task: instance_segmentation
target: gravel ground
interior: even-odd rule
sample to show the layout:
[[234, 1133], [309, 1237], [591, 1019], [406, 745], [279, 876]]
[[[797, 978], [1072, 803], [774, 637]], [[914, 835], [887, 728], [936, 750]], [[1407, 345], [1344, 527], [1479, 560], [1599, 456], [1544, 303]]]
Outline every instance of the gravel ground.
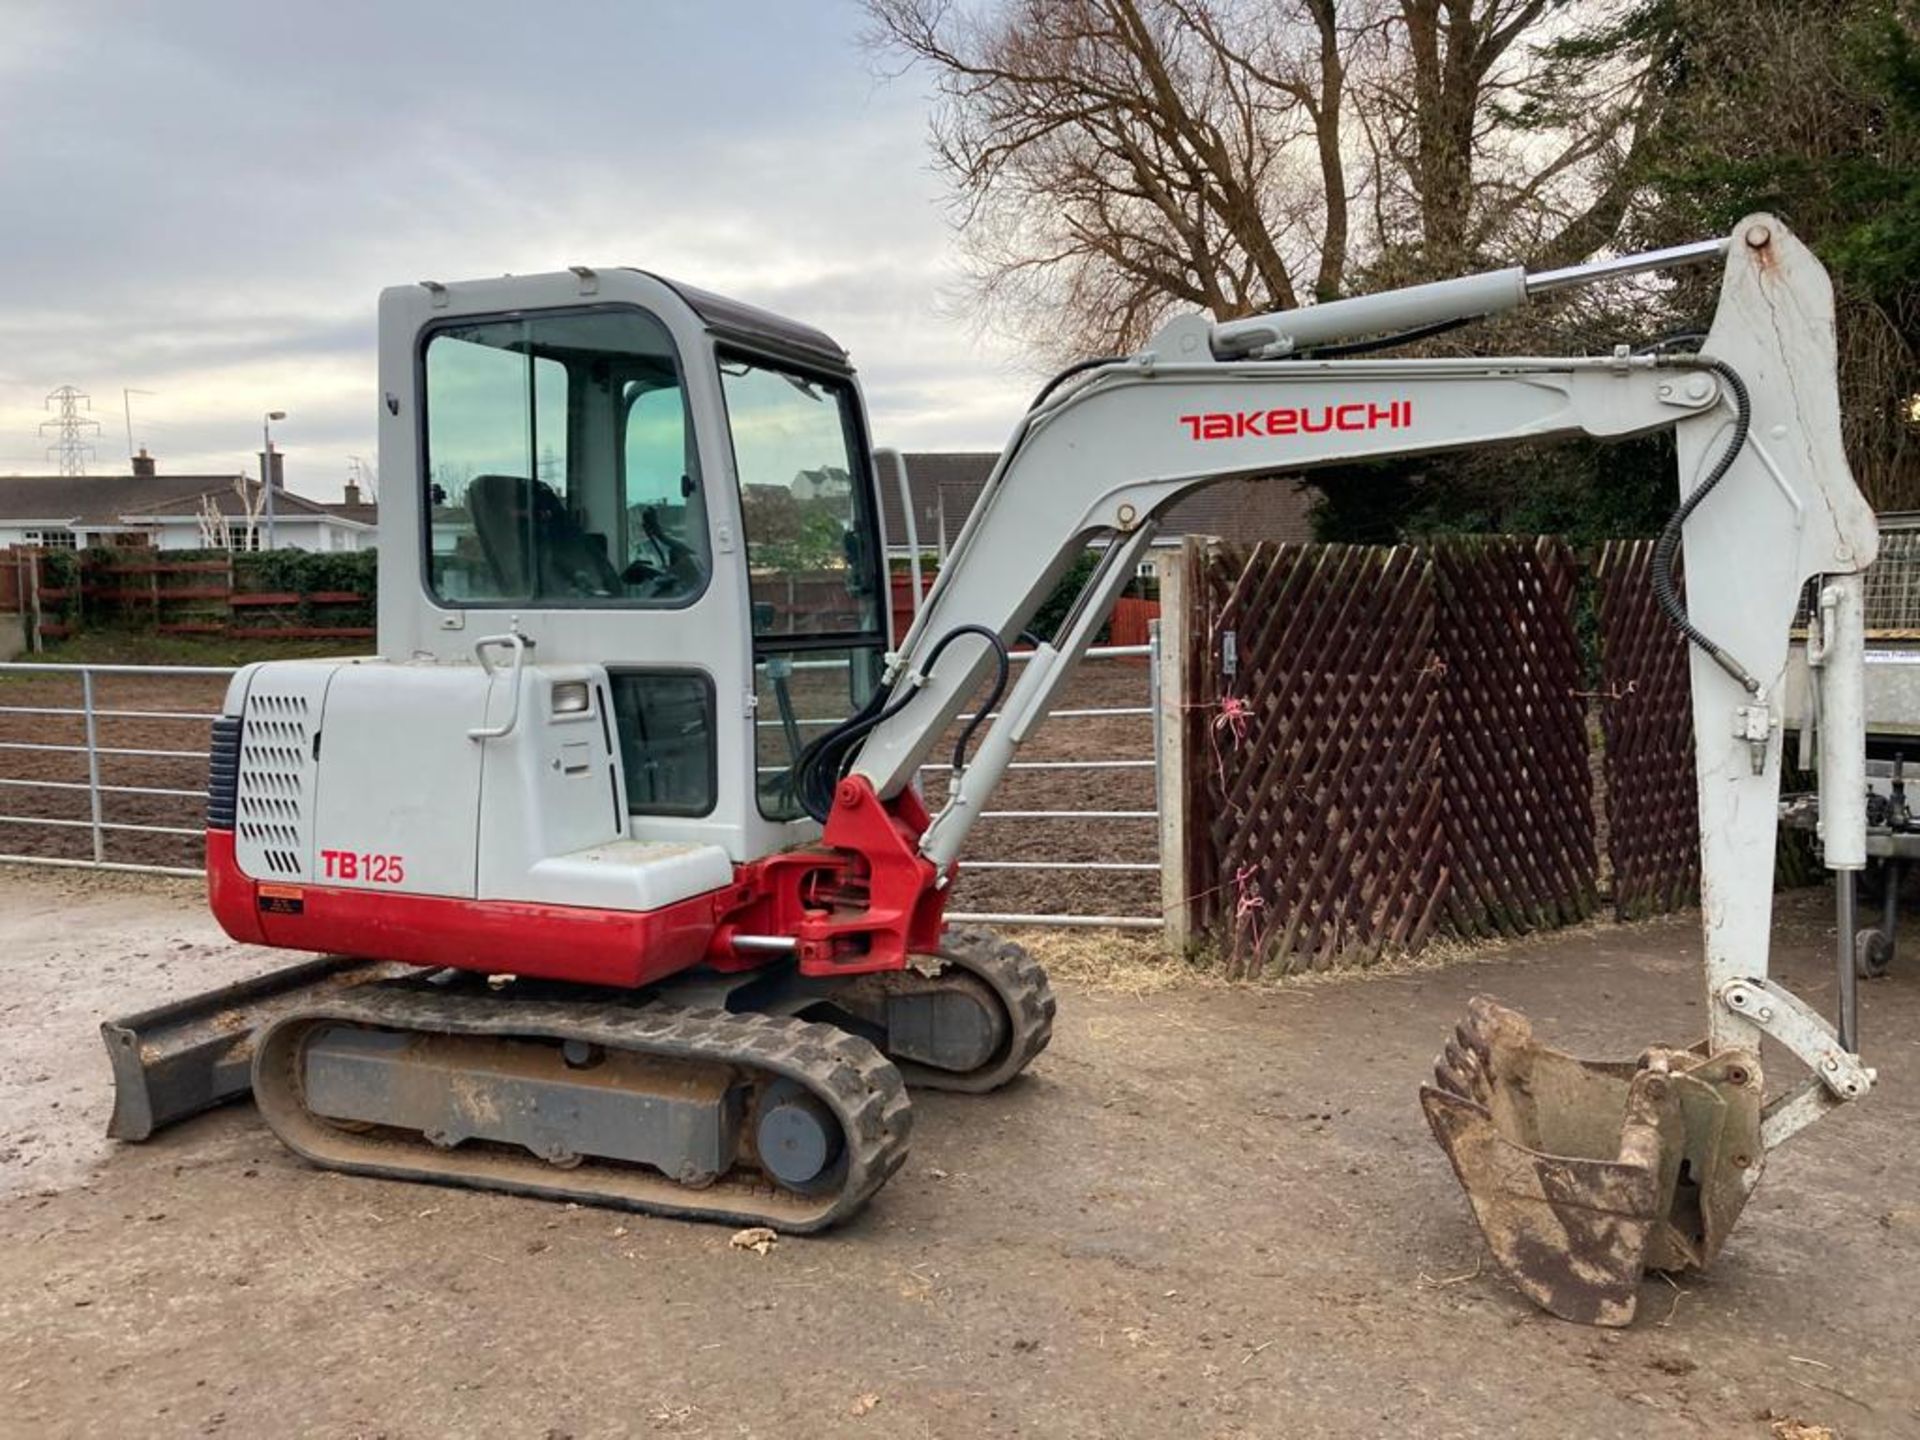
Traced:
[[[729, 1248], [725, 1229], [321, 1173], [283, 1152], [244, 1105], [199, 1118], [138, 1147], [99, 1140], [109, 1096], [97, 1020], [278, 963], [220, 939], [190, 885], [0, 869], [0, 1435], [135, 1435], [899, 1437], [1749, 1437], [1920, 1436], [1914, 1297], [1920, 1290], [1920, 962], [1865, 987], [1865, 1032], [1881, 1089], [1780, 1151], [1714, 1272], [1644, 1287], [1641, 1320], [1624, 1333], [1579, 1329], [1536, 1313], [1483, 1263], [1481, 1242], [1413, 1098], [1441, 1037], [1476, 990], [1498, 994], [1571, 1048], [1606, 1055], [1691, 1037], [1700, 1026], [1693, 919], [1551, 936], [1443, 968], [1255, 988], [1179, 979], [1142, 993], [1064, 986], [1056, 1042], [1027, 1078], [992, 1098], [922, 1095], [909, 1164], [856, 1222], [821, 1239], [785, 1239], [766, 1257]], [[1784, 978], [1827, 1005], [1826, 916], [1817, 894], [1789, 900], [1779, 943]]]

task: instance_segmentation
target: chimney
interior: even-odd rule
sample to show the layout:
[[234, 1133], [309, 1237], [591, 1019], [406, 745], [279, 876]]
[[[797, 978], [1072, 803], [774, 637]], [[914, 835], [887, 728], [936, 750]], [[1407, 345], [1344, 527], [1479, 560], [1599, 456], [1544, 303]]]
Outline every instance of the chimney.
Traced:
[[[272, 451], [271, 462], [272, 476], [270, 481], [277, 492], [285, 492], [284, 469], [284, 452], [276, 448]], [[263, 452], [256, 452], [256, 458], [262, 461], [261, 470], [262, 475], [266, 474], [266, 458]]]
[[156, 473], [156, 462], [143, 445], [132, 460], [132, 475], [137, 478], [144, 477], [153, 477]]
[[361, 490], [359, 485], [355, 480], [349, 479], [344, 483], [344, 504], [356, 506], [362, 503]]

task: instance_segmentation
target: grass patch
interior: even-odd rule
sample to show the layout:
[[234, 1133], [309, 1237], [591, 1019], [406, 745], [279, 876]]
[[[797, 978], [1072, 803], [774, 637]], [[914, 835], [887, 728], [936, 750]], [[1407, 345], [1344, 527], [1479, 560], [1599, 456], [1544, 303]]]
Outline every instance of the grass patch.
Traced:
[[1018, 940], [1043, 965], [1052, 979], [1093, 988], [1129, 994], [1151, 994], [1176, 987], [1227, 984], [1218, 962], [1205, 953], [1190, 959], [1169, 953], [1158, 935], [1131, 931], [1034, 927], [1017, 933], [1000, 932]]
[[[1133, 995], [1153, 994], [1175, 988], [1216, 987], [1282, 990], [1413, 975], [1447, 968], [1550, 955], [1554, 945], [1597, 935], [1655, 934], [1664, 929], [1690, 929], [1698, 924], [1698, 912], [1686, 910], [1623, 923], [1601, 914], [1575, 925], [1544, 929], [1523, 936], [1465, 940], [1442, 936], [1431, 939], [1417, 954], [1387, 954], [1367, 964], [1354, 963], [1286, 972], [1271, 968], [1255, 978], [1230, 978], [1218, 946], [1202, 939], [1188, 956], [1168, 951], [1159, 935], [1129, 931], [1036, 928], [1000, 932], [1021, 942], [1053, 979], [1094, 989]], [[1799, 917], [1790, 909], [1776, 915], [1776, 929], [1791, 924]]]

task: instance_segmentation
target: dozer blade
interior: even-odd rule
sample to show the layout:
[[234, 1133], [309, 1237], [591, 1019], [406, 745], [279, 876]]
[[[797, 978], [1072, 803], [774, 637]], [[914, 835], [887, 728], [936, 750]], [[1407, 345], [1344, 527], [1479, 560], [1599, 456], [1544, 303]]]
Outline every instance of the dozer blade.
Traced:
[[1435, 1083], [1421, 1087], [1421, 1103], [1436, 1138], [1447, 1152], [1496, 1262], [1526, 1296], [1555, 1316], [1581, 1323], [1615, 1326], [1631, 1323], [1643, 1273], [1705, 1267], [1718, 1252], [1760, 1175], [1762, 1076], [1751, 1052], [1649, 1049], [1633, 1062], [1582, 1061], [1537, 1043], [1524, 1016], [1477, 996], [1435, 1067]]
[[310, 960], [101, 1025], [114, 1077], [114, 1106], [107, 1132], [111, 1138], [140, 1142], [167, 1125], [244, 1095], [250, 1091], [254, 1037], [260, 1026], [325, 994], [414, 971], [406, 965], [331, 957]]

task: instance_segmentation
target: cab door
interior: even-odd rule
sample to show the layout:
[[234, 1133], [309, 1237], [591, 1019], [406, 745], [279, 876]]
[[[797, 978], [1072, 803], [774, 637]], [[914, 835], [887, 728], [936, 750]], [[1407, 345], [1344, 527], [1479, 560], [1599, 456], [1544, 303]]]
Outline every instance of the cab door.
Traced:
[[885, 572], [862, 405], [851, 376], [830, 374], [789, 361], [723, 348], [717, 356], [733, 451], [747, 555], [747, 585], [751, 617], [755, 730], [753, 792], [761, 818], [784, 829], [812, 833], [794, 764], [807, 745], [864, 705], [875, 690], [887, 645]]
[[[496, 674], [490, 726], [515, 722], [486, 746], [480, 837], [481, 895], [510, 893], [514, 875], [545, 859], [623, 838], [677, 843], [694, 839], [742, 850], [740, 816], [726, 814], [715, 761], [721, 676], [745, 674], [745, 633], [729, 588], [716, 589], [708, 495], [680, 349], [665, 326], [645, 310], [617, 304], [479, 317], [429, 327], [423, 349], [426, 452], [432, 486], [425, 561], [427, 590], [465, 625], [511, 636], [523, 683]], [[573, 697], [572, 666], [596, 667], [579, 709], [554, 708], [553, 696]]]

